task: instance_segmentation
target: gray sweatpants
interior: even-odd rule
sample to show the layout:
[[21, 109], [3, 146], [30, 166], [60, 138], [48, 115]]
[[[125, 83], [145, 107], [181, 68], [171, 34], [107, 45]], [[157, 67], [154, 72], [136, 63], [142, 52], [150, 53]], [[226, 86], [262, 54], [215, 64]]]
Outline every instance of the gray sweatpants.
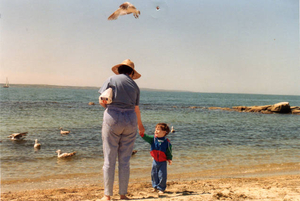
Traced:
[[104, 181], [104, 194], [111, 196], [113, 195], [113, 187], [115, 171], [116, 160], [118, 156], [119, 184], [119, 194], [123, 195], [127, 194], [127, 190], [129, 181], [130, 171], [130, 158], [132, 154], [134, 143], [136, 138], [137, 130], [137, 118], [134, 109], [107, 108], [104, 113], [103, 119], [102, 132], [103, 149], [104, 159], [103, 171]]

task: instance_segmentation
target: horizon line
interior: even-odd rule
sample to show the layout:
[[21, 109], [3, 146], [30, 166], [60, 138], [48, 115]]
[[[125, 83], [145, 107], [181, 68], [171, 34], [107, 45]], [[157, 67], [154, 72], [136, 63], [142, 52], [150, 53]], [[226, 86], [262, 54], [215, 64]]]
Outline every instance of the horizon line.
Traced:
[[[181, 92], [196, 93], [215, 94], [237, 94], [256, 95], [271, 95], [288, 96], [300, 96], [300, 95], [282, 94], [271, 94], [253, 93], [246, 93], [228, 92], [202, 92], [190, 91], [166, 89], [162, 89], [146, 88], [140, 88], [141, 92], [142, 90], [147, 91], [157, 91], [176, 92]], [[56, 88], [82, 88], [82, 89], [87, 88], [94, 89], [92, 88], [99, 89], [99, 87], [95, 86], [80, 86], [62, 85], [44, 84], [10, 84], [10, 88], [12, 86], [40, 86]], [[6, 85], [4, 84], [6, 83], [1, 83], [2, 86]]]

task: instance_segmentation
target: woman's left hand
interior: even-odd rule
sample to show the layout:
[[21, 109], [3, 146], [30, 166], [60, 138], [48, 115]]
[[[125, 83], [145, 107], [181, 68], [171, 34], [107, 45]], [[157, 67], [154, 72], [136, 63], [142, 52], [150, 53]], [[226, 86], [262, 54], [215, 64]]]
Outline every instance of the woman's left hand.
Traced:
[[145, 129], [143, 125], [143, 124], [139, 125], [138, 124], [139, 134], [142, 135], [145, 133]]
[[137, 117], [137, 122], [140, 136], [141, 135], [143, 135], [145, 131], [145, 129], [142, 122], [141, 117], [139, 106], [137, 106], [139, 105], [135, 106], [135, 110]]

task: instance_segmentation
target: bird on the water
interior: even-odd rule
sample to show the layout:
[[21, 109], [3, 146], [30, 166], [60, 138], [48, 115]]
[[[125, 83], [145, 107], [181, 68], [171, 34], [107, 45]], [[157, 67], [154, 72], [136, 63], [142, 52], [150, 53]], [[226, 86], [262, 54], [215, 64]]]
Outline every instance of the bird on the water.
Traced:
[[66, 153], [62, 153], [61, 150], [57, 150], [56, 153], [58, 154], [57, 157], [60, 158], [67, 158], [75, 155], [76, 153], [77, 152]]
[[71, 132], [69, 131], [64, 131], [62, 127], [60, 127], [60, 132], [62, 135], [65, 134], [69, 134]]
[[172, 125], [171, 129], [171, 133], [174, 133], [175, 131], [174, 127]]
[[7, 137], [14, 141], [19, 141], [25, 139], [26, 136], [28, 132], [24, 132], [20, 133], [14, 133]]
[[41, 148], [41, 144], [39, 142], [38, 144], [38, 139], [35, 139], [34, 149], [35, 148], [36, 149], [40, 149]]

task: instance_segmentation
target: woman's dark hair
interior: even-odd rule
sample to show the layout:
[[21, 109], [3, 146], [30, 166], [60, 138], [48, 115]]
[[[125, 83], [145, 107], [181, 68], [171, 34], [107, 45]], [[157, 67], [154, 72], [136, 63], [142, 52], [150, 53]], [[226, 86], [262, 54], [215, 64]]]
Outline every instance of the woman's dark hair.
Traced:
[[121, 65], [123, 66], [118, 67], [118, 73], [120, 74], [124, 74], [131, 75], [131, 73], [134, 73], [133, 69], [130, 67], [126, 65]]

